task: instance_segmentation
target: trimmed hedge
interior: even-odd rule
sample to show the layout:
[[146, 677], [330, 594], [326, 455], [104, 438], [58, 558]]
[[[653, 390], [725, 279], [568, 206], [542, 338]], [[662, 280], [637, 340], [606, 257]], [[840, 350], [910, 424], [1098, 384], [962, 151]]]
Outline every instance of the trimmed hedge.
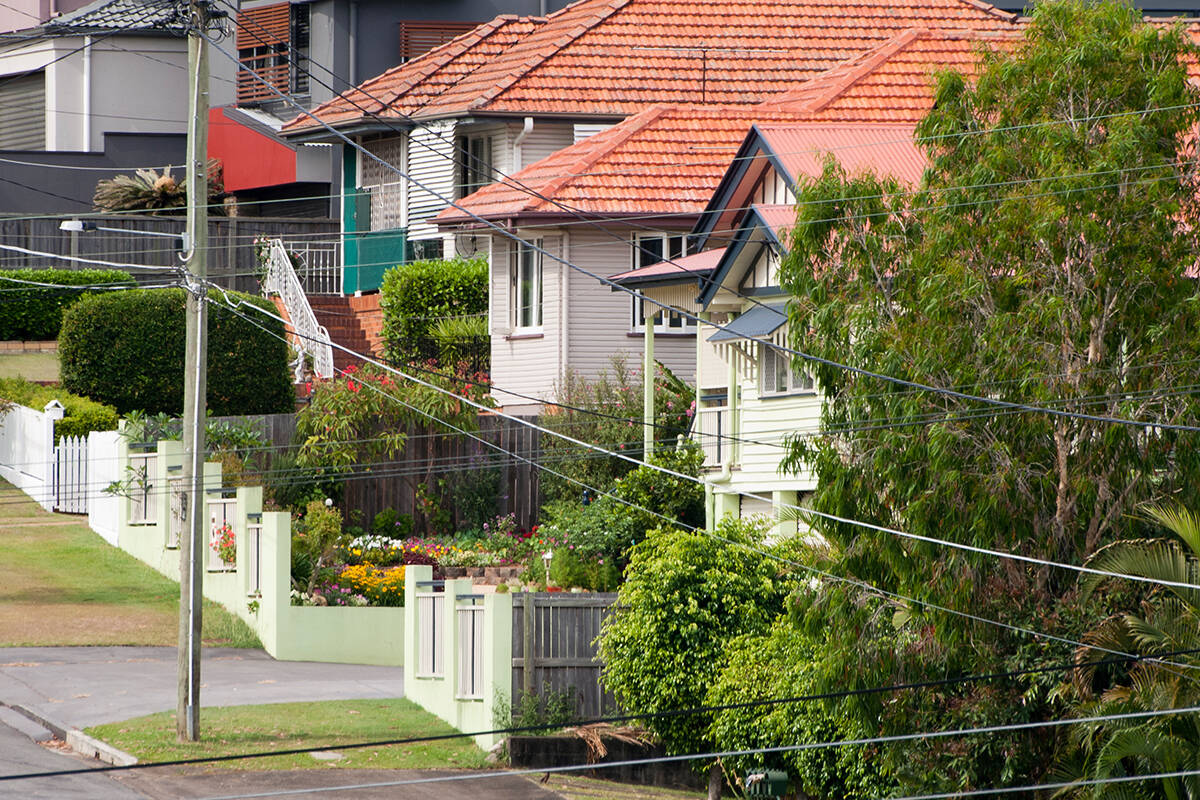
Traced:
[[[136, 286], [135, 281], [128, 273], [118, 270], [85, 269], [81, 270], [39, 269], [0, 270], [0, 289], [5, 289], [0, 304], [0, 340], [52, 340], [58, 337], [64, 311], [81, 296], [109, 291], [81, 288], [66, 288], [97, 284], [111, 284], [117, 286]], [[28, 281], [54, 284], [65, 288], [59, 289], [25, 285], [14, 281]]]
[[480, 257], [471, 259], [425, 260], [400, 265], [387, 271], [382, 284], [380, 303], [383, 314], [383, 335], [390, 358], [407, 361], [407, 351], [413, 342], [432, 341], [433, 328], [440, 319], [485, 314], [488, 310], [488, 268], [486, 260]]
[[69, 392], [62, 388], [46, 386], [30, 382], [20, 378], [0, 378], [0, 398], [39, 411], [52, 399], [57, 399], [64, 407], [64, 417], [55, 424], [55, 437], [85, 435], [91, 431], [113, 430], [117, 428], [119, 418], [115, 408]]
[[[185, 333], [185, 292], [180, 289], [126, 291], [83, 298], [66, 312], [59, 340], [60, 371], [63, 384], [67, 389], [114, 405], [122, 414], [134, 410], [181, 415], [183, 406]], [[218, 304], [208, 306], [207, 406], [215, 416], [289, 412], [294, 409], [294, 395], [288, 365], [289, 354], [281, 321], [244, 309], [240, 313], [253, 315], [254, 324]], [[267, 299], [231, 292], [227, 294], [274, 312], [274, 306]]]

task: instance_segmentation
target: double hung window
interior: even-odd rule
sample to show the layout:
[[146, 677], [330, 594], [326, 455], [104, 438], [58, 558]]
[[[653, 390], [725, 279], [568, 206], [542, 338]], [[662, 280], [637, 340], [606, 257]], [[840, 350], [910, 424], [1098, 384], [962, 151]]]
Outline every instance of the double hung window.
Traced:
[[541, 251], [542, 240], [538, 239], [531, 242], [519, 242], [512, 255], [511, 274], [512, 314], [512, 327], [517, 331], [540, 331], [543, 324], [543, 259]]

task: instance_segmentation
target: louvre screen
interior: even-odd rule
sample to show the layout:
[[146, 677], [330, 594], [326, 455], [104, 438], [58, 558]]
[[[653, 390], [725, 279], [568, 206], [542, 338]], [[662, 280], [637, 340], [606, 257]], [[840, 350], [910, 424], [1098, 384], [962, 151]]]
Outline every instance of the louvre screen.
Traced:
[[45, 135], [45, 75], [43, 70], [31, 74], [15, 77], [0, 77], [0, 150], [44, 150], [46, 146]]

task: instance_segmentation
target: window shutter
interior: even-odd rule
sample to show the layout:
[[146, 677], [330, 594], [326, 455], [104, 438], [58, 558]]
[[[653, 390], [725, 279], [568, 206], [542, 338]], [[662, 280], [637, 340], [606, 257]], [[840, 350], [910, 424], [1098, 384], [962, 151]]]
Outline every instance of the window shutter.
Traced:
[[0, 116], [0, 149], [19, 150], [45, 150], [45, 74], [42, 70], [29, 75], [0, 79], [0, 108], [3, 112]]
[[440, 21], [408, 21], [399, 21], [399, 58], [401, 63], [415, 58], [477, 27], [479, 23], [474, 22]]
[[236, 47], [240, 49], [279, 45], [288, 45], [290, 41], [290, 4], [287, 2], [240, 11], [237, 18]]

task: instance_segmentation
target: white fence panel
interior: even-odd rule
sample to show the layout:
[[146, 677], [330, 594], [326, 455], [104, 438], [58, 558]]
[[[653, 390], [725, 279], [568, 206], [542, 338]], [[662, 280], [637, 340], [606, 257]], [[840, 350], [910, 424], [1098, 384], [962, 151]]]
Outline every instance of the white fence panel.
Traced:
[[130, 514], [129, 523], [134, 524], [155, 524], [157, 520], [158, 496], [159, 492], [154, 480], [157, 473], [157, 452], [144, 452], [131, 454], [129, 460], [130, 473], [126, 477], [131, 479], [129, 487], [130, 499]]
[[55, 449], [56, 468], [54, 476], [55, 510], [62, 512], [76, 514], [86, 514], [88, 510], [88, 477], [87, 440], [84, 436], [63, 437]]
[[232, 498], [208, 501], [210, 525], [209, 523], [208, 571], [229, 571], [235, 569], [235, 565], [224, 561], [218, 554], [214, 546], [221, 530], [226, 524], [233, 525], [235, 520], [236, 512], [236, 499]]
[[483, 662], [484, 606], [471, 604], [457, 606], [458, 651], [459, 655], [457, 697], [465, 699], [478, 699], [483, 697]]
[[418, 661], [415, 674], [419, 677], [441, 677], [444, 673], [444, 648], [442, 627], [444, 594], [438, 593], [422, 593], [417, 595], [418, 648]]
[[19, 405], [14, 406], [0, 418], [0, 476], [41, 504], [48, 510], [53, 510], [54, 422], [62, 417], [62, 406], [52, 400], [42, 412]]
[[112, 545], [118, 545], [122, 497], [104, 492], [107, 486], [124, 478], [124, 465], [118, 459], [120, 433], [116, 431], [94, 432], [88, 434], [87, 462], [89, 499], [87, 509], [89, 527]]

